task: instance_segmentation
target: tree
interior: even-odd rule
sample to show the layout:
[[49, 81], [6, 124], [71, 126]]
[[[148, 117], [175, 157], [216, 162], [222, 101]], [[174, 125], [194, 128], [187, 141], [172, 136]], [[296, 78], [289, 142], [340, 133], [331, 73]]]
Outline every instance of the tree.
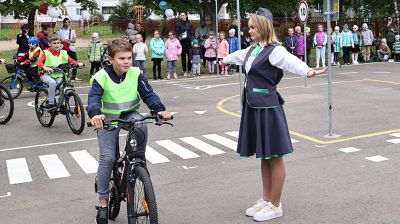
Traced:
[[[34, 31], [34, 26], [36, 10], [38, 7], [44, 3], [46, 3], [51, 6], [58, 6], [67, 1], [65, 0], [9, 0], [5, 0], [0, 3], [0, 14], [7, 14], [14, 13], [14, 19], [28, 19], [28, 23], [29, 31], [30, 35], [32, 35]], [[82, 10], [89, 9], [97, 9], [97, 4], [95, 0], [75, 0], [76, 3], [81, 4]]]

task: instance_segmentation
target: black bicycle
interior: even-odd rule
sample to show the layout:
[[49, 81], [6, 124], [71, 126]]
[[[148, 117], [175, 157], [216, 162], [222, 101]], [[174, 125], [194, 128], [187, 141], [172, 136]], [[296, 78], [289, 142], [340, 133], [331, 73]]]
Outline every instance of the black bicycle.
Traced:
[[[130, 119], [126, 120], [120, 119], [106, 120], [104, 128], [108, 130], [116, 128], [115, 122], [119, 123], [123, 129], [128, 130], [126, 141], [125, 151], [120, 156], [119, 149], [119, 145], [117, 140], [116, 155], [117, 160], [114, 164], [112, 173], [112, 177], [109, 184], [109, 190], [110, 192], [108, 204], [108, 215], [110, 220], [114, 220], [119, 215], [121, 201], [127, 201], [127, 215], [129, 224], [145, 223], [152, 224], [158, 224], [158, 216], [156, 199], [150, 175], [147, 169], [146, 162], [145, 153], [137, 151], [138, 140], [136, 135], [137, 129], [135, 127], [141, 124], [152, 123], [159, 126], [166, 124], [173, 126], [171, 123], [162, 121], [162, 118], [155, 112], [151, 112], [151, 114], [141, 119]], [[97, 194], [97, 177], [95, 183], [95, 190]], [[91, 127], [92, 125], [89, 121], [88, 126]], [[145, 121], [147, 120], [154, 120], [152, 121]]]
[[12, 95], [8, 90], [7, 88], [0, 84], [0, 124], [6, 124], [11, 118], [13, 114], [14, 110], [14, 102], [12, 96]]
[[57, 84], [56, 91], [56, 98], [58, 98], [56, 105], [56, 109], [50, 110], [45, 107], [48, 105], [49, 98], [47, 89], [39, 89], [35, 97], [35, 109], [37, 117], [41, 125], [45, 127], [49, 127], [54, 123], [55, 118], [58, 114], [62, 114], [66, 116], [68, 125], [74, 134], [81, 134], [84, 129], [85, 121], [85, 113], [83, 104], [79, 96], [75, 91], [74, 86], [70, 82], [68, 75], [70, 69], [79, 67], [78, 65], [62, 64], [57, 67], [53, 69], [53, 73], [60, 73], [64, 75], [60, 83]]

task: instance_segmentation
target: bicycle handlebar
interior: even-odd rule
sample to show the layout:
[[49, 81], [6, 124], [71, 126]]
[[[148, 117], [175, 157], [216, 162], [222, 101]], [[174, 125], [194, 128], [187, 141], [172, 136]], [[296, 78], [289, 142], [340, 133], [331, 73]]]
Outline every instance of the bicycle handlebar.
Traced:
[[[151, 111], [151, 115], [145, 117], [140, 119], [131, 119], [127, 120], [121, 119], [112, 119], [103, 121], [103, 125], [106, 126], [110, 126], [113, 124], [111, 123], [117, 122], [120, 124], [127, 124], [136, 125], [139, 123], [153, 123], [156, 125], [160, 126], [164, 124], [167, 124], [173, 126], [173, 124], [168, 122], [162, 121], [163, 117], [157, 114], [157, 112], [153, 111]], [[88, 127], [92, 127], [93, 126], [91, 122], [90, 121], [86, 123]], [[143, 122], [150, 119], [155, 120], [155, 122]], [[173, 116], [172, 115], [170, 120], [173, 120]]]

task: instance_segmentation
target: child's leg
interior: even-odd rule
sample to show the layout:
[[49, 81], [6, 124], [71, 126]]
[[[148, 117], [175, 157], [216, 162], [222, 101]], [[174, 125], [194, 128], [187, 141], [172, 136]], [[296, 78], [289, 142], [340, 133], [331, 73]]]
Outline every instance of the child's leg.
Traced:
[[146, 60], [142, 60], [141, 62], [140, 60], [140, 69], [141, 69], [144, 76], [146, 77]]
[[97, 136], [99, 148], [99, 165], [97, 175], [98, 194], [99, 198], [99, 204], [103, 205], [107, 205], [109, 194], [109, 183], [113, 166], [116, 159], [116, 147], [119, 131], [120, 133], [120, 128], [115, 128], [117, 129], [109, 130], [101, 129], [97, 131]]
[[55, 80], [48, 75], [43, 75], [41, 78], [42, 82], [46, 83], [49, 86], [48, 91], [49, 101], [49, 105], [54, 105], [55, 103], [55, 92], [57, 84]]
[[96, 72], [98, 72], [100, 70], [101, 66], [101, 61], [96, 61]]
[[208, 68], [209, 74], [212, 74], [213, 72], [213, 61], [209, 60], [208, 63]]
[[90, 62], [91, 64], [90, 73], [90, 77], [92, 77], [94, 73], [95, 66], [95, 62]]
[[198, 75], [199, 75], [201, 70], [201, 61], [197, 64], [196, 73]]
[[167, 60], [167, 76], [173, 74], [172, 71], [172, 61]]
[[320, 58], [322, 57], [321, 52], [322, 52], [322, 48], [318, 48], [317, 46], [316, 51], [316, 67], [319, 67]]
[[177, 78], [176, 67], [177, 69], [177, 60], [173, 60], [175, 61], [172, 61], [172, 72], [174, 76], [174, 78]]
[[157, 63], [154, 58], [153, 60], [152, 58], [153, 62], [153, 70], [152, 68], [153, 72], [153, 78], [156, 79], [156, 71]]
[[160, 58], [157, 62], [156, 67], [157, 65], [158, 74], [158, 78], [162, 79], [160, 78], [162, 78], [161, 71], [161, 64], [162, 60]]

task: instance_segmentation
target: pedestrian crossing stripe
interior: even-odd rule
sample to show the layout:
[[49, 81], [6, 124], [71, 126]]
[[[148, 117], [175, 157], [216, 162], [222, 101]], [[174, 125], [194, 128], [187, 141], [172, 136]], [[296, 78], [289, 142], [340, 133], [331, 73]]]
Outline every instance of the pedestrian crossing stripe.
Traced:
[[[161, 149], [157, 151], [151, 146], [147, 145], [146, 152], [146, 158], [150, 164], [160, 164], [170, 162], [170, 158], [162, 154], [163, 149], [183, 159], [193, 159], [198, 158], [201, 156], [192, 150], [196, 150], [211, 156], [225, 154], [226, 152], [217, 146], [213, 146], [210, 142], [215, 143], [235, 151], [237, 147], [237, 142], [227, 137], [216, 134], [207, 134], [209, 135], [204, 135], [200, 138], [192, 137], [183, 137], [173, 141], [169, 139], [154, 141], [157, 145], [161, 146]], [[10, 185], [11, 184], [18, 184], [32, 182], [32, 178], [26, 158], [17, 158], [6, 160], [7, 170]], [[66, 178], [70, 176], [70, 173], [64, 165], [63, 161], [55, 154], [37, 156], [49, 179]], [[86, 150], [70, 151], [69, 153], [71, 157], [85, 174], [93, 174], [97, 173], [99, 162]], [[232, 137], [237, 139], [239, 134], [238, 130], [231, 132], [225, 132], [226, 136]]]

